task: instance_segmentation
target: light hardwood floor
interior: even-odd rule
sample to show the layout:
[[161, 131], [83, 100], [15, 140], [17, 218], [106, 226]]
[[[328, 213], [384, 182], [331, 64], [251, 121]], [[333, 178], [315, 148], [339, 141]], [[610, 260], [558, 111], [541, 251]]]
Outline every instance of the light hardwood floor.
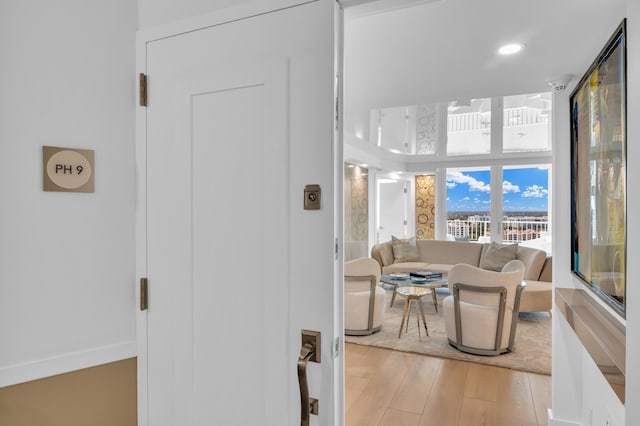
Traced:
[[347, 343], [345, 355], [345, 402], [346, 426], [366, 425], [393, 426], [479, 426], [547, 425], [547, 411], [551, 403], [551, 377], [547, 376], [467, 362], [439, 358]]

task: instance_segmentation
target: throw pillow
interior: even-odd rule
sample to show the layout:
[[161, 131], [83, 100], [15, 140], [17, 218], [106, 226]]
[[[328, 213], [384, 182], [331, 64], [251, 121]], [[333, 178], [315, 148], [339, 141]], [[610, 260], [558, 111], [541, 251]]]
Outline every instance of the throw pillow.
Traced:
[[518, 244], [507, 245], [503, 245], [493, 242], [487, 248], [485, 253], [482, 257], [479, 265], [481, 269], [496, 271], [501, 271], [505, 264], [512, 260], [516, 259]]
[[418, 256], [416, 242], [415, 237], [407, 239], [402, 239], [392, 236], [392, 243], [394, 258], [395, 258], [394, 263], [407, 262], [418, 261]]
[[383, 267], [391, 264], [395, 261], [392, 244], [384, 243], [379, 246], [379, 254], [383, 263]]

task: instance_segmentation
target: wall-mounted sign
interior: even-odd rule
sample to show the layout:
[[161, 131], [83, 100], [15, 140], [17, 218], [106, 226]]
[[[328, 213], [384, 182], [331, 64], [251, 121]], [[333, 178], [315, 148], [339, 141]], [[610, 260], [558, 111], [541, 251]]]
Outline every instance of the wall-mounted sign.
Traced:
[[82, 192], [94, 192], [94, 150], [89, 150], [43, 146], [43, 191]]

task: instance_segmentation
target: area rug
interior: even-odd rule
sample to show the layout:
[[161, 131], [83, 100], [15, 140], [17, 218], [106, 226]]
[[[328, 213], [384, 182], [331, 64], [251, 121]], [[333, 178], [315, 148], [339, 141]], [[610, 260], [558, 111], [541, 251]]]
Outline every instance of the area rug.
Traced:
[[387, 348], [401, 351], [425, 354], [445, 358], [461, 360], [530, 372], [551, 375], [551, 319], [548, 313], [520, 313], [516, 334], [515, 347], [513, 352], [497, 356], [479, 356], [461, 352], [449, 345], [445, 330], [444, 321], [442, 314], [442, 301], [446, 294], [438, 293], [438, 313], [436, 313], [430, 296], [425, 297], [423, 301], [429, 336], [425, 336], [424, 329], [421, 330], [421, 339], [419, 340], [415, 310], [411, 314], [408, 333], [403, 332], [399, 339], [398, 334], [404, 305], [406, 298], [397, 296], [393, 307], [388, 307], [391, 299], [391, 291], [387, 290], [387, 295], [384, 322], [380, 331], [368, 336], [344, 336], [347, 342], [364, 345]]

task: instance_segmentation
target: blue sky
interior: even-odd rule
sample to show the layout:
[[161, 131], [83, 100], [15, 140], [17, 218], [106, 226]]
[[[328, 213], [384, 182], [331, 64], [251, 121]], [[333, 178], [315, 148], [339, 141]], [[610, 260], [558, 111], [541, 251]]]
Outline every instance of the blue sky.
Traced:
[[[548, 170], [543, 168], [531, 167], [532, 168], [504, 169], [503, 174], [503, 208], [505, 212], [516, 211], [547, 212], [548, 196]], [[447, 171], [447, 187], [448, 191], [447, 204], [447, 210], [451, 212], [456, 211], [490, 211], [490, 170], [480, 171]]]

